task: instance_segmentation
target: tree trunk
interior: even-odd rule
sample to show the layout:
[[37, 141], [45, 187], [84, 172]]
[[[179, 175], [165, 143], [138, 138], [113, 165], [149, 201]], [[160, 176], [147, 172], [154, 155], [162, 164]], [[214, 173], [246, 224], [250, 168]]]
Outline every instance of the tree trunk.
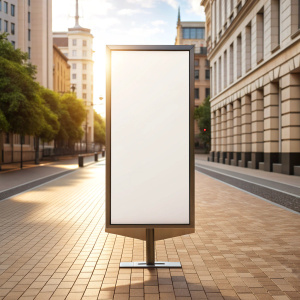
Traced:
[[35, 139], [35, 164], [39, 164], [39, 137], [36, 136]]
[[2, 167], [2, 164], [4, 163], [3, 158], [4, 146], [3, 131], [0, 131], [0, 171]]

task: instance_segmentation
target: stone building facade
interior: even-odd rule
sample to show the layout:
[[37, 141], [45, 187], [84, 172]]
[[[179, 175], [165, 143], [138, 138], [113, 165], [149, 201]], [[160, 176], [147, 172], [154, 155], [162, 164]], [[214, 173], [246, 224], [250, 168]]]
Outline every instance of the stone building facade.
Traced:
[[200, 4], [205, 7], [206, 17], [207, 39], [211, 72], [211, 105], [212, 135], [210, 160], [216, 162], [280, 173], [300, 175], [300, 31], [299, 0], [283, 0], [279, 1], [271, 0], [227, 0], [202, 0]]
[[[194, 66], [195, 72], [195, 108], [199, 106], [203, 102], [206, 97], [210, 95], [210, 73], [209, 62], [207, 59], [207, 53], [205, 37], [205, 22], [182, 22], [180, 15], [180, 10], [178, 11], [177, 30], [177, 35], [175, 41], [175, 45], [194, 45], [195, 57], [195, 62]], [[199, 140], [199, 130], [196, 120], [195, 123], [194, 129], [195, 133], [195, 141]]]
[[[52, 31], [52, 0], [0, 0], [0, 33], [6, 32], [9, 34], [7, 38], [11, 42], [15, 49], [20, 48], [23, 52], [27, 52], [31, 63], [37, 66], [37, 71], [36, 78], [39, 83], [45, 87], [51, 89], [53, 88], [53, 54]], [[6, 163], [20, 160], [21, 141], [23, 145], [23, 160], [33, 160], [35, 156], [34, 145], [34, 137], [30, 136], [26, 136], [21, 139], [20, 135], [11, 133], [3, 133], [4, 145], [0, 145], [1, 154], [0, 161]]]
[[81, 27], [79, 24], [78, 5], [78, 0], [76, 0], [76, 6], [75, 27], [69, 28], [67, 32], [53, 32], [53, 42], [68, 59], [69, 65], [71, 66], [70, 73], [70, 78], [71, 88], [73, 87], [77, 97], [78, 98], [83, 100], [86, 106], [87, 114], [87, 118], [83, 125], [83, 130], [86, 132], [83, 137], [83, 142], [86, 143], [86, 138], [89, 145], [94, 142], [94, 124], [93, 101], [93, 63], [94, 65], [93, 56], [93, 36], [90, 29]]

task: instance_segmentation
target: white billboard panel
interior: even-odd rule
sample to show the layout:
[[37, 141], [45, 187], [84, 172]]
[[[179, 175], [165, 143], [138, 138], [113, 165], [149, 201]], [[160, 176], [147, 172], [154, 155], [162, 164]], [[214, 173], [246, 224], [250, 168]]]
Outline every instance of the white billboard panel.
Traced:
[[108, 125], [107, 164], [109, 180], [107, 187], [107, 215], [107, 225], [111, 226], [126, 225], [191, 225], [191, 192], [191, 153], [191, 119], [190, 93], [191, 89], [190, 78], [191, 71], [190, 56], [190, 49], [185, 51], [163, 50], [122, 50], [110, 51], [110, 88], [108, 108]]

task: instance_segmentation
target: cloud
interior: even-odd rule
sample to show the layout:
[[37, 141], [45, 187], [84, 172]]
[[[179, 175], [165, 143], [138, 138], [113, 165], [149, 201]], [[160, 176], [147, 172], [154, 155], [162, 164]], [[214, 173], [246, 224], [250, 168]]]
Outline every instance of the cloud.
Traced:
[[175, 9], [177, 9], [179, 5], [178, 1], [174, 0], [163, 0], [161, 1], [166, 3]]
[[200, 1], [198, 0], [188, 0], [189, 8], [187, 11], [192, 13], [196, 13], [194, 14], [201, 16], [205, 21], [205, 16], [204, 7], [202, 6], [200, 6]]
[[151, 8], [155, 7], [158, 3], [163, 2], [171, 6], [172, 8], [177, 9], [179, 5], [177, 0], [127, 0], [128, 3], [136, 4], [146, 8]]
[[157, 2], [157, 0], [127, 0], [128, 3], [137, 4], [143, 7], [148, 8], [153, 8], [155, 6], [155, 2]]
[[122, 9], [118, 11], [117, 14], [120, 15], [124, 15], [131, 16], [135, 14], [143, 13], [147, 13], [146, 11], [139, 9]]
[[152, 21], [151, 24], [155, 26], [158, 26], [166, 24], [166, 22], [162, 20], [154, 20], [156, 21]]

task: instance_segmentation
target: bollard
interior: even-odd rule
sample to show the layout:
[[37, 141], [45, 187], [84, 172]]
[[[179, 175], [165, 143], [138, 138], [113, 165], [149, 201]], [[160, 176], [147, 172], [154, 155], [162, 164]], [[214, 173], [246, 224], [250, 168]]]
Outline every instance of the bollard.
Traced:
[[102, 150], [102, 157], [105, 157], [105, 150]]
[[78, 157], [78, 163], [79, 167], [84, 167], [84, 156], [80, 155]]
[[98, 154], [99, 153], [95, 152], [94, 157], [94, 161], [97, 162], [98, 162]]

